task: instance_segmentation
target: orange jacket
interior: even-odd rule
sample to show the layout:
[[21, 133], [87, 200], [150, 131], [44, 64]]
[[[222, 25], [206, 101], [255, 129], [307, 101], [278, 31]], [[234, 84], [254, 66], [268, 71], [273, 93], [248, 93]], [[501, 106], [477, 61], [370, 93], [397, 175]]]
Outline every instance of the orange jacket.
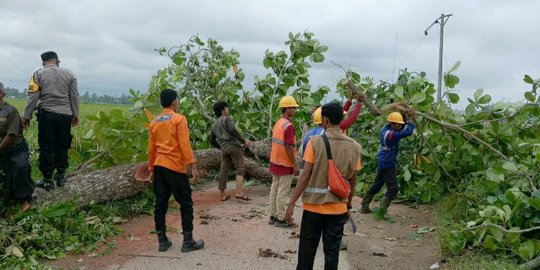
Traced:
[[[294, 167], [295, 161], [289, 159], [287, 153], [284, 135], [287, 127], [292, 125], [289, 119], [285, 118], [281, 118], [275, 125], [273, 131], [272, 142], [272, 146], [270, 160], [271, 163], [287, 167]], [[296, 136], [293, 140], [296, 141]]]
[[167, 108], [157, 117], [152, 121], [149, 127], [148, 162], [148, 170], [153, 171], [155, 166], [161, 166], [179, 173], [187, 173], [187, 165], [195, 163], [195, 160], [190, 142], [189, 133], [186, 117]]

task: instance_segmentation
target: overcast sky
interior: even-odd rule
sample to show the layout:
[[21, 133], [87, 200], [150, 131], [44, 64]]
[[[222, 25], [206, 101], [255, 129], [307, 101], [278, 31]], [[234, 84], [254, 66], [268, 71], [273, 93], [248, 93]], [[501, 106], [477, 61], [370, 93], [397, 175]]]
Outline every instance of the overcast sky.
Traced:
[[129, 88], [145, 91], [151, 76], [159, 69], [168, 64], [168, 59], [154, 52], [153, 48], [168, 47], [185, 43], [190, 36], [197, 33], [204, 39], [211, 37], [218, 40], [225, 48], [234, 48], [240, 52], [240, 66], [247, 72], [244, 89], [253, 90], [253, 76], [268, 73], [261, 65], [265, 49], [275, 50], [286, 49], [284, 43], [289, 32], [302, 32], [307, 29], [314, 33], [321, 43], [330, 46], [324, 63], [314, 65], [311, 74], [312, 86], [326, 85], [334, 89], [337, 81], [344, 73], [329, 61], [352, 67], [363, 76], [369, 76], [377, 80], [394, 81], [398, 69], [406, 67], [410, 70], [427, 72], [429, 78], [436, 84], [438, 64], [439, 29], [437, 24], [424, 37], [424, 30], [442, 13], [453, 14], [445, 26], [445, 45], [444, 69], [448, 69], [459, 59], [463, 62], [457, 74], [462, 79], [457, 92], [468, 97], [478, 88], [483, 88], [497, 100], [520, 101], [528, 87], [522, 80], [524, 74], [529, 74], [534, 78], [540, 78], [540, 1], [508, 1], [496, 0], [474, 1], [435, 1], [431, 0], [395, 1], [368, 0], [360, 1], [321, 1], [307, 0], [269, 1], [265, 0], [245, 1], [105, 1], [99, 0], [85, 1], [16, 1], [0, 0], [0, 79], [6, 86], [25, 89], [31, 74], [41, 66], [40, 53], [51, 49], [58, 53], [62, 66], [73, 71], [78, 78], [80, 92], [117, 94], [128, 93]]

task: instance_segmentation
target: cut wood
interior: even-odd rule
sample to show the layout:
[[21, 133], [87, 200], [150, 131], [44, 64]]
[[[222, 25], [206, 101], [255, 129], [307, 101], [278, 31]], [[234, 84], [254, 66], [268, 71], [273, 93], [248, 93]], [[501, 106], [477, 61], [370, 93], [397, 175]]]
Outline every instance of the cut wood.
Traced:
[[[69, 175], [65, 186], [61, 188], [57, 188], [53, 191], [47, 192], [42, 189], [36, 189], [37, 201], [36, 203], [41, 205], [48, 204], [55, 204], [72, 200], [80, 207], [87, 206], [94, 202], [95, 203], [118, 200], [134, 196], [148, 188], [151, 184], [147, 182], [134, 181], [133, 176], [136, 168], [144, 163], [135, 163], [133, 164], [119, 165], [104, 169], [83, 172], [79, 171], [75, 171]], [[219, 169], [221, 161], [221, 152], [217, 149], [195, 150], [198, 170], [207, 171]], [[247, 177], [252, 177], [264, 182], [269, 182], [272, 178], [267, 166], [259, 163], [249, 158], [245, 158], [246, 174]], [[266, 147], [261, 144], [261, 148]]]

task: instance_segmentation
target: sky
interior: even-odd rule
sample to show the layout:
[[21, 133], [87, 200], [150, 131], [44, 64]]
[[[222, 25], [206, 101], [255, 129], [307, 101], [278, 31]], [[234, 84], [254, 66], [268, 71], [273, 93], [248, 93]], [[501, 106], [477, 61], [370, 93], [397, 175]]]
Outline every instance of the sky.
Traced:
[[9, 87], [26, 89], [31, 74], [41, 67], [40, 53], [50, 50], [57, 51], [62, 66], [73, 71], [77, 77], [80, 92], [120, 95], [131, 89], [146, 91], [151, 76], [169, 63], [169, 59], [156, 53], [155, 48], [173, 46], [186, 43], [190, 36], [197, 34], [203, 39], [212, 38], [217, 40], [227, 49], [236, 49], [240, 54], [240, 66], [246, 74], [244, 90], [253, 90], [253, 76], [264, 76], [268, 71], [262, 65], [265, 50], [286, 50], [285, 42], [289, 32], [313, 32], [318, 40], [329, 47], [324, 63], [314, 64], [309, 76], [313, 87], [325, 85], [334, 89], [337, 81], [345, 75], [332, 61], [378, 81], [395, 81], [399, 69], [406, 68], [411, 71], [425, 71], [436, 85], [438, 67], [439, 25], [432, 27], [426, 37], [423, 31], [442, 14], [454, 14], [445, 24], [443, 70], [449, 70], [456, 61], [461, 61], [461, 68], [455, 73], [461, 80], [455, 91], [463, 97], [470, 97], [476, 89], [483, 88], [494, 100], [523, 101], [523, 93], [530, 89], [522, 80], [525, 73], [540, 78], [540, 1], [512, 1], [490, 0], [471, 1], [399, 0], [330, 1], [306, 0], [271, 1], [267, 0], [247, 1], [163, 1], [92, 0], [68, 1], [0, 0], [0, 81]]

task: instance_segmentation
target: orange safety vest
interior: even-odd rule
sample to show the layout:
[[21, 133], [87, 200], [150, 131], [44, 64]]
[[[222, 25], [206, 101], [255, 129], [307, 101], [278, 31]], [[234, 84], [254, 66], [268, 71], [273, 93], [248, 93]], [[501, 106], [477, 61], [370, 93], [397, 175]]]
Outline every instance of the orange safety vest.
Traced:
[[[293, 124], [286, 118], [281, 118], [275, 125], [273, 131], [272, 142], [272, 146], [270, 160], [271, 163], [287, 167], [294, 167], [295, 162], [289, 159], [286, 149], [286, 145], [284, 139], [284, 135], [286, 128]], [[296, 142], [296, 135], [293, 140]], [[295, 151], [295, 157], [296, 155], [296, 149]]]

